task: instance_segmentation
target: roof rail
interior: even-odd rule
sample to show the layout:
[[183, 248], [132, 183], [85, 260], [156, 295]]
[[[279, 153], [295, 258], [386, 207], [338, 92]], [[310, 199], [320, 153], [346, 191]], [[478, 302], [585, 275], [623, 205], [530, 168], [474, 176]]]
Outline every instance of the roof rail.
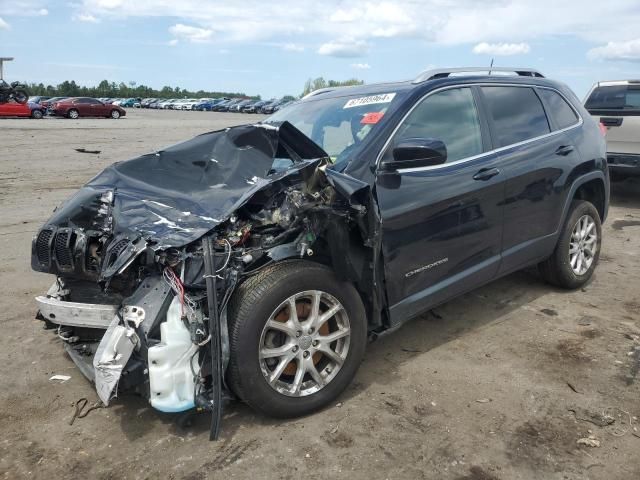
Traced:
[[311, 91], [311, 92], [301, 98], [303, 99], [321, 94], [330, 92], [336, 89], [337, 88], [343, 88], [341, 87], [324, 87], [326, 88], [322, 88]]
[[519, 76], [535, 77], [544, 78], [542, 74], [536, 70], [528, 68], [496, 67], [465, 67], [461, 68], [447, 68], [427, 70], [421, 73], [411, 82], [415, 84], [431, 80], [449, 77], [453, 74], [468, 73], [474, 73], [485, 72], [489, 75], [494, 72], [503, 72], [514, 73]]

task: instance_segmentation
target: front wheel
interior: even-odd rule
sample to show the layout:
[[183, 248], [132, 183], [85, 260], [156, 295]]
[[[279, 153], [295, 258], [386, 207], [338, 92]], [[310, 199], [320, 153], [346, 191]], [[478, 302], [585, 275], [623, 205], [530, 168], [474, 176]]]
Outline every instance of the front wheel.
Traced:
[[591, 277], [599, 260], [602, 237], [601, 221], [598, 211], [591, 202], [580, 200], [574, 200], [571, 204], [567, 219], [560, 234], [559, 239], [553, 254], [546, 260], [539, 265], [539, 269], [545, 280], [552, 284], [563, 288], [572, 289], [578, 288], [585, 284]]
[[68, 111], [67, 116], [71, 119], [77, 119], [79, 118], [79, 114], [78, 110], [72, 109]]
[[43, 118], [43, 114], [42, 110], [38, 109], [34, 109], [31, 113], [32, 118], [37, 119], [41, 119]]
[[249, 278], [238, 288], [229, 306], [230, 360], [228, 372], [229, 384], [236, 394], [254, 409], [273, 417], [295, 417], [308, 414], [329, 404], [348, 386], [358, 368], [365, 350], [367, 330], [366, 314], [360, 297], [352, 284], [341, 280], [327, 267], [307, 261], [287, 261], [269, 267]]
[[119, 111], [114, 109], [114, 110], [111, 111], [110, 116], [113, 119], [119, 119], [120, 117], [120, 113]]

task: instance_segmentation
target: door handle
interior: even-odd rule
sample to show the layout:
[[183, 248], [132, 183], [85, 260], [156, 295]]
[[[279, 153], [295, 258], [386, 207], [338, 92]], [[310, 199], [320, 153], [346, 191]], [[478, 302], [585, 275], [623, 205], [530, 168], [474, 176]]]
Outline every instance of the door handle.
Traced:
[[483, 168], [474, 175], [473, 178], [475, 180], [480, 180], [485, 181], [499, 174], [500, 170], [496, 168]]
[[559, 147], [555, 150], [556, 155], [566, 156], [570, 154], [570, 153], [574, 151], [574, 147], [571, 145], [564, 145]]

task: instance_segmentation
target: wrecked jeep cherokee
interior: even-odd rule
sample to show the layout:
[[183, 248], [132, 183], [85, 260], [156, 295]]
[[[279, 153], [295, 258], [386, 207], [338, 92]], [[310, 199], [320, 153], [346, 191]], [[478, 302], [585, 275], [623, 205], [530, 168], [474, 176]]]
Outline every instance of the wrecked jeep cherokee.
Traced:
[[56, 211], [33, 239], [32, 267], [57, 276], [48, 294], [36, 298], [40, 319], [59, 336], [72, 359], [95, 384], [100, 399], [106, 404], [120, 391], [139, 391], [158, 411], [178, 412], [196, 408], [212, 410], [217, 431], [223, 399], [235, 395], [264, 414], [282, 417], [305, 415], [330, 403], [350, 383], [363, 356], [367, 339], [392, 330], [436, 305], [518, 269], [538, 264], [543, 277], [555, 285], [574, 289], [588, 281], [597, 265], [609, 195], [605, 144], [598, 127], [568, 88], [526, 68], [488, 75], [468, 69], [427, 71], [413, 81], [320, 90], [285, 108], [263, 122], [207, 133], [184, 143], [106, 168]]

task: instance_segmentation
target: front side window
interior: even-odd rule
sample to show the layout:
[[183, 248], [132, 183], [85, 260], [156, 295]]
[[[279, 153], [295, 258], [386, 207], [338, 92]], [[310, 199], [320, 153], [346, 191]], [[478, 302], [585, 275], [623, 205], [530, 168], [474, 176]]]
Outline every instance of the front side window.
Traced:
[[398, 130], [394, 139], [395, 144], [405, 139], [413, 138], [434, 139], [444, 142], [447, 150], [447, 163], [478, 155], [483, 152], [481, 129], [478, 114], [472, 92], [470, 88], [456, 88], [438, 92], [427, 97], [410, 113]]
[[540, 100], [532, 88], [527, 87], [495, 86], [482, 87], [482, 91], [487, 101], [489, 113], [492, 118], [499, 148], [544, 135], [550, 133], [550, 127]]
[[578, 123], [578, 117], [575, 112], [563, 97], [557, 92], [547, 89], [539, 89], [538, 92], [543, 99], [550, 115], [559, 129], [564, 129]]

